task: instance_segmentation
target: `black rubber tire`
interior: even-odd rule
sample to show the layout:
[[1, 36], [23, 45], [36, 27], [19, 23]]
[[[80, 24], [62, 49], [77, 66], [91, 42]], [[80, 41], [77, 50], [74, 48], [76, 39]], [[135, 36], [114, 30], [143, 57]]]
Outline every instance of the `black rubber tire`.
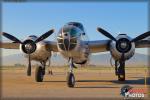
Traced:
[[35, 74], [35, 78], [36, 82], [43, 82], [43, 76], [44, 78], [43, 69], [41, 66], [38, 66], [36, 69]]
[[75, 78], [73, 73], [69, 72], [67, 76], [67, 83], [68, 87], [72, 88], [73, 87], [75, 86]]

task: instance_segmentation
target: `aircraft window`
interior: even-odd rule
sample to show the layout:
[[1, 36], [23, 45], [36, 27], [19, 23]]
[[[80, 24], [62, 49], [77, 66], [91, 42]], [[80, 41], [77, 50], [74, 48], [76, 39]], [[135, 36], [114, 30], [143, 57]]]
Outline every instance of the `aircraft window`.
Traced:
[[70, 44], [69, 50], [71, 50], [75, 48], [76, 46], [76, 44]]
[[65, 33], [70, 32], [70, 29], [68, 28], [63, 28], [63, 32]]
[[77, 33], [77, 31], [75, 29], [71, 29], [70, 33], [71, 37], [75, 37]]
[[77, 39], [75, 38], [71, 38], [70, 41], [70, 43], [77, 43]]
[[75, 37], [77, 34], [77, 33], [76, 29], [72, 28], [64, 28], [63, 31], [65, 33], [70, 33], [71, 37]]
[[83, 25], [81, 23], [71, 22], [69, 23], [68, 24], [68, 25], [72, 25], [77, 27], [81, 29], [81, 30], [85, 30], [83, 29]]
[[57, 41], [58, 39], [58, 43], [63, 43], [63, 39], [59, 39], [58, 37]]
[[29, 37], [37, 38], [38, 37], [34, 35], [32, 35], [30, 36]]

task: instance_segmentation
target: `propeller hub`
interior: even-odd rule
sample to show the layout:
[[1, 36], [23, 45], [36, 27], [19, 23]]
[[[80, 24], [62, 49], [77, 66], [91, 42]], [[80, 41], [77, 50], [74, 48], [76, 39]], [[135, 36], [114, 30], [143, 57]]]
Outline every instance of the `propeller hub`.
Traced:
[[25, 47], [26, 50], [29, 51], [32, 49], [32, 45], [29, 43], [30, 44], [26, 44]]
[[35, 52], [36, 48], [36, 45], [33, 40], [25, 40], [22, 45], [22, 49], [24, 53], [30, 54], [34, 52]]
[[132, 46], [130, 40], [129, 40], [126, 38], [120, 38], [122, 39], [118, 39], [116, 43], [116, 47], [119, 52], [123, 53], [127, 53], [129, 50], [130, 52], [130, 50]]
[[120, 43], [121, 48], [125, 49], [127, 47], [127, 43], [125, 42], [121, 42], [123, 43]]

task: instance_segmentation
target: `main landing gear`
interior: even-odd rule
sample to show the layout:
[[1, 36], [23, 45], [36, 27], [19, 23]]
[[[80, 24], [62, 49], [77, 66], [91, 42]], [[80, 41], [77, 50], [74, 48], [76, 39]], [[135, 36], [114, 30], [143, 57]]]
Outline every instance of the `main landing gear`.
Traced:
[[125, 81], [125, 61], [115, 61], [115, 73], [118, 77], [118, 81]]
[[44, 62], [41, 62], [41, 66], [39, 66], [36, 68], [35, 75], [35, 81], [38, 82], [42, 82], [45, 74], [45, 70], [46, 62], [42, 61]]
[[73, 63], [73, 59], [71, 59], [73, 58], [69, 59], [69, 62], [70, 66], [69, 64], [70, 70], [67, 74], [67, 83], [68, 87], [74, 87], [75, 85], [75, 77], [73, 73], [73, 68], [76, 68], [74, 64]]

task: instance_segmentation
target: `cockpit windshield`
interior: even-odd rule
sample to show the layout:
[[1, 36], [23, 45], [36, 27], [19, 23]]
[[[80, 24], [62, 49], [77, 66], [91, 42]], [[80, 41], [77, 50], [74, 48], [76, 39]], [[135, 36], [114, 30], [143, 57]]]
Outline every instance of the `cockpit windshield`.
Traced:
[[33, 35], [28, 36], [32, 38], [37, 38], [37, 36]]
[[72, 25], [77, 27], [81, 29], [82, 30], [84, 30], [83, 25], [81, 23], [77, 22], [70, 22], [66, 24], [71, 25]]
[[74, 28], [70, 27], [66, 27], [64, 28], [63, 29], [63, 33], [71, 34], [69, 35], [72, 37], [76, 37], [78, 35], [78, 31]]

